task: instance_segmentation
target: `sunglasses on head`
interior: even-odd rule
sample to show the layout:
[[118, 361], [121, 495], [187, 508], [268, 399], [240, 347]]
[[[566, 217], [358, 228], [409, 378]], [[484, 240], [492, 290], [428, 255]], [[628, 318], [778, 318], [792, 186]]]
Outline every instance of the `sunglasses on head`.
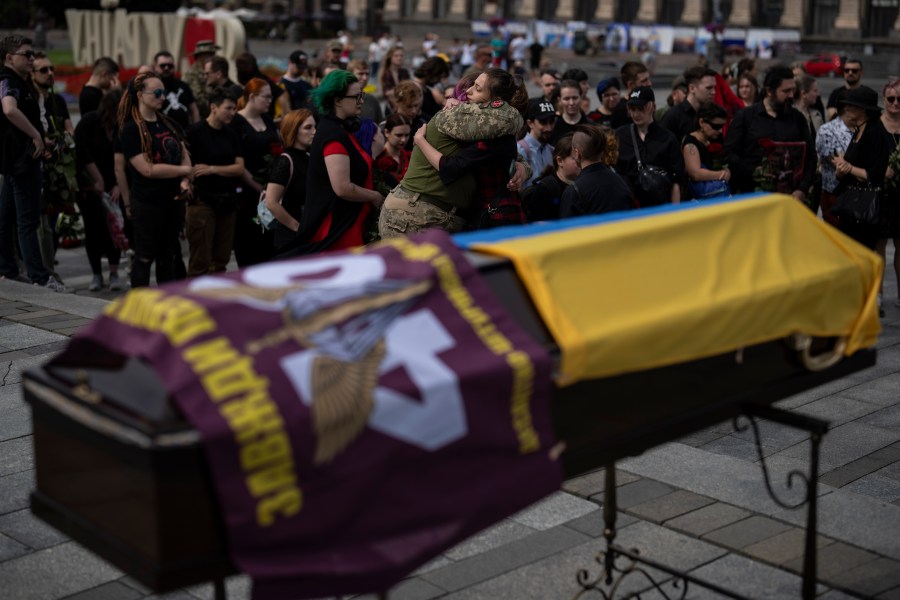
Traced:
[[54, 71], [54, 67], [52, 66], [45, 66], [38, 69], [35, 69], [36, 72], [39, 72], [43, 74], [53, 73]]
[[891, 104], [895, 103], [900, 102], [900, 97], [896, 96], [886, 96], [885, 98], [885, 102]]

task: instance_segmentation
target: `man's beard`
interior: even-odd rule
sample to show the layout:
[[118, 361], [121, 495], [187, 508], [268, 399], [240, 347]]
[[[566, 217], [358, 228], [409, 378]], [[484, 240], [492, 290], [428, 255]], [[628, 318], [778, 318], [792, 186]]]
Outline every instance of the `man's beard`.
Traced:
[[552, 130], [548, 131], [541, 131], [538, 137], [538, 141], [544, 144], [551, 143], [553, 136], [553, 131]]
[[782, 102], [777, 100], [774, 98], [770, 98], [770, 105], [773, 110], [776, 114], [783, 115], [787, 111], [788, 105], [787, 101]]

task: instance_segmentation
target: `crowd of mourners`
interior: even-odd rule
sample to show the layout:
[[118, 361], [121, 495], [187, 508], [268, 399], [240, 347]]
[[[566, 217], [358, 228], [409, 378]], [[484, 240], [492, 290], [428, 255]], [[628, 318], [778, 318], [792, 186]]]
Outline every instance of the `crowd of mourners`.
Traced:
[[[243, 53], [231, 65], [211, 40], [197, 43], [190, 66], [181, 75], [172, 53], [162, 50], [129, 81], [120, 80], [119, 66], [110, 58], [98, 59], [79, 97], [81, 119], [74, 128], [66, 106], [53, 91], [53, 64], [24, 37], [13, 34], [0, 40], [4, 63], [0, 76], [3, 109], [0, 214], [0, 277], [21, 279], [59, 291], [67, 291], [53, 271], [53, 227], [44, 211], [42, 160], [55, 133], [73, 135], [78, 178], [77, 203], [84, 222], [86, 254], [94, 276], [89, 289], [122, 289], [118, 268], [124, 253], [107, 226], [109, 202], [121, 207], [131, 257], [130, 286], [149, 286], [154, 265], [156, 283], [224, 271], [233, 256], [240, 267], [288, 257], [345, 249], [433, 228], [454, 232], [726, 197], [754, 191], [785, 192], [857, 241], [884, 255], [886, 243], [900, 238], [900, 79], [888, 78], [879, 92], [862, 84], [863, 62], [849, 57], [843, 64], [844, 82], [822, 103], [816, 81], [798, 65], [774, 65], [760, 75], [752, 58], [715, 72], [701, 60], [676, 79], [666, 100], [658, 102], [646, 64], [626, 61], [618, 73], [595, 82], [580, 68], [560, 73], [543, 60], [541, 44], [528, 45], [522, 36], [482, 46], [457, 40], [443, 53], [436, 35], [429, 34], [420, 48], [407, 49], [399, 39], [386, 34], [371, 41], [366, 59], [356, 58], [349, 38], [329, 41], [317, 61], [298, 49], [289, 56], [287, 69], [277, 81], [261, 71], [253, 54]], [[879, 198], [876, 218], [858, 219], [836, 209], [847, 190], [875, 192]], [[185, 265], [179, 238], [186, 237], [191, 252]], [[541, 91], [529, 99], [525, 84], [529, 78]], [[894, 267], [900, 277], [900, 253], [895, 253]], [[599, 104], [591, 111], [593, 92]]]

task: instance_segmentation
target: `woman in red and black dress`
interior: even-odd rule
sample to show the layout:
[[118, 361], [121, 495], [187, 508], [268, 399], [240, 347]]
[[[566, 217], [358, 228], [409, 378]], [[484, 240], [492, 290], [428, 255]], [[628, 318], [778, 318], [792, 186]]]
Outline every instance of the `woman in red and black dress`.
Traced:
[[281, 256], [286, 256], [352, 248], [363, 244], [363, 225], [372, 205], [380, 207], [385, 198], [373, 188], [372, 159], [352, 134], [360, 127], [359, 113], [365, 96], [356, 77], [347, 71], [338, 70], [329, 73], [312, 93], [320, 117], [311, 148], [307, 179], [307, 198], [301, 221], [298, 242]]

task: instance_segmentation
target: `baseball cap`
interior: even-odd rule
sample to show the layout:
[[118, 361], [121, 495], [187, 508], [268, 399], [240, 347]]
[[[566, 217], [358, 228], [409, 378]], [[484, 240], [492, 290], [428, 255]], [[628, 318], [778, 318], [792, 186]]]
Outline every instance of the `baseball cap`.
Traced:
[[655, 96], [651, 87], [647, 86], [642, 86], [634, 89], [628, 96], [627, 105], [630, 106], [642, 106], [649, 102], [655, 102]]
[[338, 39], [334, 39], [328, 42], [327, 47], [330, 50], [343, 50], [343, 43]]
[[308, 57], [307, 53], [301, 50], [296, 50], [290, 54], [289, 59], [292, 63], [299, 65], [306, 65], [308, 62]]
[[527, 116], [528, 120], [541, 120], [556, 117], [556, 113], [554, 109], [553, 104], [545, 100], [539, 98], [529, 101]]

